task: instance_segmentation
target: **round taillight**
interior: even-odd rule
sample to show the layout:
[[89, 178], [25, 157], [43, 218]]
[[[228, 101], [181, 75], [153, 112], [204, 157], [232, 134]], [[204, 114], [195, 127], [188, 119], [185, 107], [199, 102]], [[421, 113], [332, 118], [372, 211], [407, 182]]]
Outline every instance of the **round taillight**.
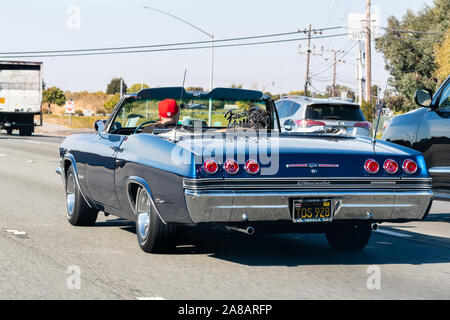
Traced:
[[375, 174], [379, 172], [380, 167], [377, 161], [373, 159], [370, 159], [366, 160], [364, 167], [367, 172], [371, 174]]
[[246, 162], [245, 169], [247, 172], [248, 173], [252, 175], [257, 175], [255, 174], [259, 173], [260, 167], [257, 161], [253, 160], [249, 160]]
[[216, 173], [217, 173], [219, 167], [217, 163], [214, 160], [210, 159], [211, 160], [206, 160], [203, 165], [203, 170], [208, 174], [212, 175]]
[[399, 166], [397, 162], [391, 159], [387, 159], [384, 163], [384, 167], [383, 165], [385, 171], [390, 174], [394, 174], [398, 172]]
[[417, 172], [418, 168], [417, 163], [412, 160], [408, 159], [404, 161], [402, 167], [405, 172], [409, 174], [414, 174]]
[[229, 174], [232, 175], [236, 174], [239, 170], [239, 166], [237, 162], [234, 160], [229, 160], [225, 162], [224, 167], [225, 171]]

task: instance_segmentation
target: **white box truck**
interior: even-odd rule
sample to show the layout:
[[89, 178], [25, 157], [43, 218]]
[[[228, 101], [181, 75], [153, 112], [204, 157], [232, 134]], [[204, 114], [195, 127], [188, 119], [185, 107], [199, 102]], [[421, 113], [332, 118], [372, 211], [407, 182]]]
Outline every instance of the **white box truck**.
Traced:
[[[21, 136], [30, 136], [34, 131], [35, 125], [42, 125], [42, 92], [43, 88], [42, 81], [42, 62], [0, 61], [0, 130], [5, 129], [8, 134], [12, 134], [13, 130], [18, 129]], [[39, 114], [40, 124], [35, 124], [35, 116]]]

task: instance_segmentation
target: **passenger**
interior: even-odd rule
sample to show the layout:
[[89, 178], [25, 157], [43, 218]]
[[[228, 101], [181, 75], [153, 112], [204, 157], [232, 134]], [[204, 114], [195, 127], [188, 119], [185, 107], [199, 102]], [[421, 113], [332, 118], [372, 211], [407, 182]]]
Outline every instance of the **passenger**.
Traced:
[[168, 129], [175, 128], [177, 124], [178, 120], [179, 107], [174, 99], [166, 99], [158, 103], [159, 115], [160, 120], [157, 122], [144, 127], [142, 130], [142, 133], [153, 133], [154, 129]]

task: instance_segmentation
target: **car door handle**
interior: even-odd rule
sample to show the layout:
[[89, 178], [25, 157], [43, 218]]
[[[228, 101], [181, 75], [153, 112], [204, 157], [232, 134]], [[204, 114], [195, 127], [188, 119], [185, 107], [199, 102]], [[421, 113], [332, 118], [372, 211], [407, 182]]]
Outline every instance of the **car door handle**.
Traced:
[[119, 168], [124, 166], [126, 162], [126, 160], [122, 159], [117, 159], [115, 160], [116, 168]]

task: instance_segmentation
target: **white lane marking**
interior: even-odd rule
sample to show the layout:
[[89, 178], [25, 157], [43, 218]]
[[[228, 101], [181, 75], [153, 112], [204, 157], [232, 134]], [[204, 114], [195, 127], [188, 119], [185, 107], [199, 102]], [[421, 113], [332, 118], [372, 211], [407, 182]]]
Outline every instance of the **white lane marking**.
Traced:
[[136, 300], [167, 300], [161, 297], [137, 297]]
[[26, 142], [34, 144], [41, 144], [43, 143], [39, 141], [29, 140], [25, 140]]
[[31, 164], [32, 163], [36, 162], [34, 161], [36, 160], [27, 160], [26, 162]]
[[6, 155], [2, 154], [0, 154], [0, 157], [6, 157]]
[[412, 238], [412, 236], [407, 234], [401, 233], [396, 232], [382, 229], [377, 229], [379, 230], [374, 231], [380, 233], [397, 237], [404, 238]]
[[6, 232], [14, 235], [26, 235], [26, 232], [25, 231], [13, 230], [6, 230]]

